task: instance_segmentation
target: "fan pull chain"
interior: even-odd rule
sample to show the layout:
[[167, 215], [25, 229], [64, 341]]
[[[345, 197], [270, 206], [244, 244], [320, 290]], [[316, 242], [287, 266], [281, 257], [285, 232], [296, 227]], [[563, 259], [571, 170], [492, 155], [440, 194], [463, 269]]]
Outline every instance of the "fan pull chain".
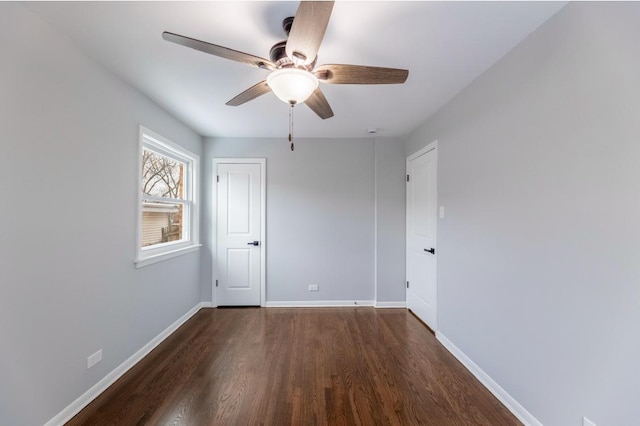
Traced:
[[294, 105], [295, 104], [291, 103], [289, 114], [289, 142], [291, 142], [291, 151], [294, 151], [293, 132], [293, 111]]

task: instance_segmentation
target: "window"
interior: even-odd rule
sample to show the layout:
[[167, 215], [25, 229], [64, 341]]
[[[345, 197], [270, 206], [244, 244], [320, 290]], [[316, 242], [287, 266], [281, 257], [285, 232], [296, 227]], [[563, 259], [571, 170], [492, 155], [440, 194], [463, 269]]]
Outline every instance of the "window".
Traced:
[[138, 243], [136, 265], [139, 267], [195, 250], [199, 247], [198, 232], [197, 181], [199, 163], [199, 157], [174, 143], [141, 126], [140, 131], [139, 213], [138, 228]]

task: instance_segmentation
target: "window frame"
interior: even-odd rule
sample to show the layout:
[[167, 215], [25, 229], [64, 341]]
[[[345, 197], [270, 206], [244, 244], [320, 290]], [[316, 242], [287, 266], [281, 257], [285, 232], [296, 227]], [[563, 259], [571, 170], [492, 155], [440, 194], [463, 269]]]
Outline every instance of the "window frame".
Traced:
[[[201, 245], [199, 241], [199, 203], [198, 197], [200, 157], [192, 152], [143, 126], [139, 126], [137, 189], [138, 199], [137, 210], [136, 249], [135, 267], [138, 268], [198, 250]], [[183, 239], [142, 247], [142, 229], [143, 203], [144, 197], [142, 191], [142, 163], [143, 153], [145, 149], [185, 164], [184, 171], [184, 192], [182, 201], [172, 198], [159, 199], [160, 197], [148, 197], [160, 201], [175, 201], [183, 206]]]

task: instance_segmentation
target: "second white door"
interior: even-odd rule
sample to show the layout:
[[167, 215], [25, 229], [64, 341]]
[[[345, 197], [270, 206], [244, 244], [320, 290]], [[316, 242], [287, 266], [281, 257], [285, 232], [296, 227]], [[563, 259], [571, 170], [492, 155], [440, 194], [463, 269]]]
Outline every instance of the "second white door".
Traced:
[[217, 257], [216, 261], [217, 271], [217, 301], [219, 306], [259, 306], [261, 302], [261, 269], [262, 249], [262, 199], [261, 164], [218, 163], [217, 172]]
[[435, 331], [437, 327], [437, 298], [436, 265], [437, 254], [436, 247], [436, 237], [437, 191], [436, 148], [435, 143], [407, 159], [407, 218], [407, 279], [408, 283], [407, 294], [407, 307]]

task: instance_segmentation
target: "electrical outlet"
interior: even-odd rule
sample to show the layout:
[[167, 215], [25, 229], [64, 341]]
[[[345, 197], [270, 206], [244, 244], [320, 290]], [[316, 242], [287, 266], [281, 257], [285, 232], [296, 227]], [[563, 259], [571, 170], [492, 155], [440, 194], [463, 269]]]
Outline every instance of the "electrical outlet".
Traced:
[[595, 426], [597, 425], [585, 417], [583, 417], [583, 426]]
[[91, 368], [102, 360], [102, 351], [101, 349], [96, 352], [88, 357], [87, 360], [87, 369]]
[[308, 290], [311, 291], [319, 291], [319, 289], [318, 285], [312, 284], [308, 286]]

